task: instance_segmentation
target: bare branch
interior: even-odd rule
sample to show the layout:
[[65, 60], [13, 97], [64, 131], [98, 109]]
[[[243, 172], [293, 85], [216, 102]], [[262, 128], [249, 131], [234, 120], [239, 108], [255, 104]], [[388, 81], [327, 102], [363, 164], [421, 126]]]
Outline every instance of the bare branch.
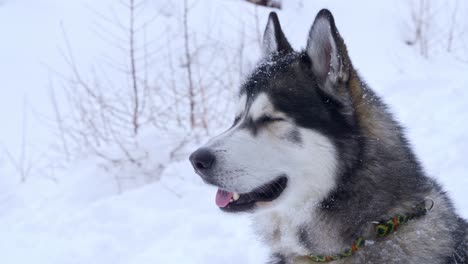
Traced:
[[274, 8], [281, 9], [282, 5], [280, 0], [244, 0], [251, 3], [252, 3], [256, 5], [268, 7]]
[[190, 126], [193, 130], [195, 127], [195, 102], [194, 98], [195, 96], [193, 80], [192, 73], [192, 59], [190, 51], [189, 41], [188, 28], [188, 6], [187, 0], [184, 0], [183, 24], [184, 26], [184, 37], [185, 59], [186, 59], [185, 66], [187, 70], [188, 87], [190, 106]]

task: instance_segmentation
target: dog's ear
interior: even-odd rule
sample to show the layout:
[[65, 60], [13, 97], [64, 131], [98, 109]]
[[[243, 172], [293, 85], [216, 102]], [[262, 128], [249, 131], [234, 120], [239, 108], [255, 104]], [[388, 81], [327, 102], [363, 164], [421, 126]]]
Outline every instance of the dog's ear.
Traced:
[[277, 14], [275, 12], [271, 12], [269, 16], [268, 22], [263, 36], [263, 52], [264, 56], [268, 56], [270, 54], [275, 52], [286, 53], [293, 51], [291, 46], [285, 36], [281, 28]]
[[317, 15], [309, 33], [306, 52], [310, 59], [312, 70], [318, 81], [321, 88], [330, 93], [335, 93], [334, 89], [337, 87], [337, 84], [346, 82], [348, 80], [350, 73], [350, 63], [344, 42], [337, 29], [332, 15], [330, 11], [326, 9], [322, 9]]

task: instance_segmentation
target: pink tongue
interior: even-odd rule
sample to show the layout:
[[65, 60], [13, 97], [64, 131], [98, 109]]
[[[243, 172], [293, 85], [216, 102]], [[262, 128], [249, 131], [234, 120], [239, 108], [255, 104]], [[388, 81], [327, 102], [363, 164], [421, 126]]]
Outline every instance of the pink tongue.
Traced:
[[216, 196], [216, 205], [219, 207], [226, 207], [230, 201], [233, 196], [233, 193], [220, 189], [218, 189]]

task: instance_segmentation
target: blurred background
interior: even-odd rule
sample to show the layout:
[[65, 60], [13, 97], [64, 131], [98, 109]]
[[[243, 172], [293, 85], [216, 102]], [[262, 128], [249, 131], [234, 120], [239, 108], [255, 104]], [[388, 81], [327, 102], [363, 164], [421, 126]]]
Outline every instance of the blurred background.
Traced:
[[246, 215], [228, 215], [221, 213], [214, 203], [215, 189], [202, 183], [187, 161], [188, 153], [208, 138], [226, 129], [232, 122], [237, 89], [260, 57], [262, 35], [270, 11], [277, 11], [287, 37], [297, 51], [305, 47], [308, 32], [317, 12], [323, 8], [329, 8], [346, 43], [353, 63], [370, 86], [383, 98], [397, 118], [407, 129], [408, 137], [429, 175], [438, 179], [448, 192], [460, 214], [468, 219], [468, 162], [468, 26], [468, 3], [457, 0], [385, 0], [381, 1], [279, 0], [27, 0], [0, 0], [0, 76], [2, 84], [0, 90], [0, 250], [2, 263], [205, 263], [265, 263], [268, 252], [253, 235]]

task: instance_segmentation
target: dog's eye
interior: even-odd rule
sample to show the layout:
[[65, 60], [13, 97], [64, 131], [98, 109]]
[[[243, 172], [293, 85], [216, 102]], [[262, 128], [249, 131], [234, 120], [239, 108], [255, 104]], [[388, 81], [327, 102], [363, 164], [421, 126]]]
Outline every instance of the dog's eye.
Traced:
[[286, 119], [279, 117], [274, 117], [265, 115], [261, 117], [260, 117], [257, 122], [260, 124], [267, 124], [275, 122], [283, 121]]

